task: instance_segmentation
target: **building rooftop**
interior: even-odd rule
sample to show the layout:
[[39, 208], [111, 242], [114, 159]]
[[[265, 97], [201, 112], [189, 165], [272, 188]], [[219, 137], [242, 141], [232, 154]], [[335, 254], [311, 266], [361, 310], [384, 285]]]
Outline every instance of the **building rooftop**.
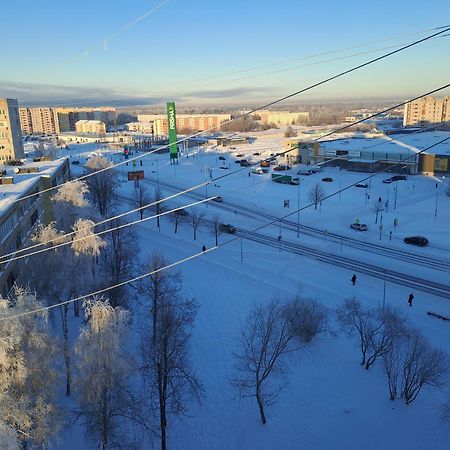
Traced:
[[[53, 161], [32, 162], [32, 159], [23, 160], [24, 164], [21, 166], [9, 166], [11, 165], [0, 164], [0, 170], [6, 171], [6, 175], [1, 178], [13, 178], [13, 184], [0, 184], [0, 214], [4, 214], [13, 203], [17, 199], [24, 196], [33, 188], [33, 186], [38, 184], [42, 176], [51, 176], [55, 174], [62, 165], [66, 162], [67, 158], [63, 157]], [[15, 173], [15, 169], [25, 169], [28, 168], [36, 168], [39, 172], [29, 173]]]
[[417, 153], [445, 138], [449, 138], [449, 140], [430, 149], [424, 152], [430, 154], [446, 155], [450, 156], [450, 131], [428, 131], [404, 135], [400, 134], [370, 138], [360, 137], [340, 139], [320, 142], [320, 146], [326, 149], [333, 150], [364, 151], [372, 151], [376, 153], [394, 153], [398, 154], [403, 153]]

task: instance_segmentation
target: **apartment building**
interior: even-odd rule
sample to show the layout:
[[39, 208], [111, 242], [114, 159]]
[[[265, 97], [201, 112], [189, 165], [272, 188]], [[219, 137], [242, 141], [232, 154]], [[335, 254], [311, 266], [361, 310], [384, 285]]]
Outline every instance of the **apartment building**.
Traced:
[[[178, 114], [176, 117], [176, 127], [178, 132], [184, 129], [190, 129], [196, 131], [201, 131], [220, 128], [220, 124], [231, 119], [231, 114], [198, 114], [194, 115], [184, 114]], [[153, 123], [154, 133], [155, 135], [166, 134], [168, 133], [168, 124], [167, 115], [163, 114], [155, 114], [151, 115], [146, 114], [142, 115], [138, 115], [138, 121], [140, 122]]]
[[[37, 162], [28, 162], [16, 169], [6, 165], [2, 168], [7, 172], [0, 180], [0, 251], [2, 255], [12, 254], [26, 244], [30, 235], [34, 232], [39, 223], [47, 224], [54, 220], [54, 212], [51, 200], [51, 192], [26, 198], [28, 196], [50, 187], [55, 186], [69, 179], [69, 165], [67, 157], [55, 161]], [[26, 265], [34, 263], [31, 258], [27, 263], [25, 258], [5, 264], [0, 264], [0, 294], [5, 297], [11, 289], [21, 269], [26, 272]]]
[[450, 122], [450, 96], [442, 98], [426, 97], [407, 103], [404, 108], [403, 126], [426, 126], [430, 124], [446, 122]]
[[0, 161], [19, 159], [24, 158], [24, 152], [18, 107], [18, 103], [16, 99], [0, 99]]
[[98, 120], [107, 123], [111, 123], [115, 121], [116, 117], [116, 109], [108, 107], [88, 108], [49, 107], [37, 107], [35, 108], [20, 108], [20, 121], [23, 134], [44, 134], [49, 135], [58, 134], [62, 132], [71, 132], [76, 131], [76, 122], [83, 120]]
[[287, 126], [292, 124], [301, 122], [305, 123], [309, 121], [309, 112], [298, 112], [280, 111], [276, 111], [262, 110], [255, 113], [261, 117], [261, 123], [266, 124], [273, 123], [280, 126]]
[[85, 133], [101, 135], [106, 135], [106, 128], [105, 123], [98, 120], [80, 120], [76, 122], [75, 127], [77, 133]]

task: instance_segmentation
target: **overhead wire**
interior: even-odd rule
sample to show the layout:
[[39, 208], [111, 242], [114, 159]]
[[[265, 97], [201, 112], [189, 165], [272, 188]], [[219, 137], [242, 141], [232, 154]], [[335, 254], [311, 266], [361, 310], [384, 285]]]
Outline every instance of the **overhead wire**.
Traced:
[[[258, 111], [269, 107], [327, 83], [341, 77], [367, 66], [393, 55], [450, 31], [450, 26], [446, 28], [387, 53], [365, 62], [332, 76], [289, 94], [255, 108], [236, 117], [224, 122], [223, 125], [251, 115]], [[127, 161], [123, 161], [101, 169], [91, 172], [72, 180], [67, 181], [58, 185], [47, 188], [36, 193], [30, 194], [10, 201], [14, 203], [57, 189], [63, 185], [76, 181], [80, 181], [120, 166], [132, 161], [138, 160], [163, 149], [170, 148], [170, 143], [156, 150], [148, 152], [143, 155], [139, 155], [132, 158]], [[207, 132], [212, 131], [216, 127], [214, 127], [194, 133], [191, 135], [178, 140], [172, 144], [176, 145]]]
[[[49, 310], [108, 292], [119, 287], [135, 282], [162, 271], [169, 269], [209, 253], [242, 238], [245, 234], [245, 232], [240, 236], [234, 237], [223, 243], [181, 259], [162, 267], [122, 282], [69, 300], [23, 312], [9, 315], [0, 316], [0, 321], [15, 319], [26, 316]], [[375, 172], [360, 180], [352, 183], [325, 197], [322, 201], [326, 200], [343, 192], [357, 184], [361, 183], [375, 176], [386, 172], [396, 166], [401, 164], [417, 155], [429, 150], [450, 139], [450, 136], [427, 147], [416, 154], [413, 154], [401, 161], [399, 161], [390, 166]], [[287, 214], [264, 224], [250, 231], [255, 232], [277, 223], [282, 220], [315, 205], [312, 201], [311, 203], [305, 206]]]
[[[195, 186], [186, 189], [158, 201], [118, 215], [112, 218], [106, 219], [98, 223], [94, 224], [94, 226], [100, 225], [135, 212], [149, 207], [175, 197], [197, 189], [225, 178], [236, 174], [248, 169], [248, 167], [241, 167], [240, 169], [227, 173]], [[320, 137], [311, 140], [311, 142], [319, 142], [325, 138], [361, 123], [381, 115], [391, 110], [410, 102], [423, 97], [444, 89], [450, 87], [450, 83], [440, 87], [409, 100], [403, 102], [390, 107], [368, 116], [352, 123], [331, 131]], [[0, 257], [0, 263], [0, 264], [6, 264], [16, 259], [20, 259], [34, 254], [52, 250], [55, 247], [49, 247], [37, 252], [30, 253], [12, 258], [6, 261], [1, 260], [3, 258], [25, 252], [30, 249], [46, 245], [53, 241], [48, 241], [50, 242], [35, 244]], [[286, 150], [276, 154], [280, 156], [289, 153], [298, 148], [299, 143]], [[68, 236], [75, 234], [75, 232], [69, 232], [58, 239], [63, 239]], [[97, 235], [97, 233], [81, 238], [83, 240]], [[258, 164], [265, 161], [270, 161], [271, 157], [258, 161]], [[373, 147], [384, 144], [383, 143], [375, 144]]]

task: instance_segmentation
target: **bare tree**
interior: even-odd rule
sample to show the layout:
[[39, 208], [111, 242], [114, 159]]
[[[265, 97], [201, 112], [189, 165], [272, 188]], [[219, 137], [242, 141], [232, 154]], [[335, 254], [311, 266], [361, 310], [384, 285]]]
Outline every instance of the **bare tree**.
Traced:
[[215, 236], [215, 246], [217, 247], [219, 243], [218, 244], [218, 239], [221, 233], [222, 233], [221, 224], [222, 223], [220, 217], [216, 214], [214, 214], [211, 219], [212, 228], [214, 236]]
[[178, 230], [178, 226], [188, 220], [188, 212], [182, 209], [179, 209], [172, 212], [169, 217], [172, 222], [173, 222], [174, 226], [174, 233], [176, 234]]
[[133, 195], [132, 205], [136, 208], [141, 208], [139, 211], [141, 221], [144, 217], [144, 213], [145, 209], [144, 206], [151, 203], [151, 197], [147, 188], [143, 183], [139, 183], [135, 188]]
[[359, 338], [361, 355], [362, 355], [361, 366], [365, 365], [367, 354], [370, 348], [374, 333], [376, 332], [376, 326], [374, 322], [374, 316], [373, 312], [363, 308], [360, 301], [355, 298], [345, 301], [343, 306], [338, 312], [338, 319], [349, 334], [357, 333]]
[[293, 137], [297, 136], [297, 132], [291, 127], [293, 126], [288, 126], [285, 133], [284, 132], [284, 136], [290, 138], [288, 137]]
[[160, 229], [160, 216], [159, 216], [163, 209], [162, 207], [162, 203], [161, 201], [163, 198], [159, 184], [155, 189], [152, 197], [151, 200], [152, 203], [155, 203], [154, 208], [156, 212], [157, 227]]
[[161, 305], [168, 302], [170, 298], [179, 296], [181, 288], [181, 276], [180, 272], [172, 269], [160, 270], [169, 264], [169, 263], [162, 253], [154, 251], [151, 256], [148, 264], [148, 268], [151, 273], [147, 279], [142, 282], [141, 287], [142, 294], [150, 299], [150, 307], [152, 318], [152, 342], [156, 341], [156, 324]]
[[[105, 281], [107, 286], [117, 285], [126, 280], [133, 277], [136, 271], [139, 254], [139, 249], [137, 242], [136, 234], [131, 227], [125, 228], [117, 228], [125, 223], [122, 217], [109, 222], [109, 226], [112, 231], [106, 234], [107, 246], [100, 252], [100, 260], [102, 269], [101, 272]], [[129, 296], [130, 288], [129, 284], [124, 286], [120, 286], [110, 291], [109, 296], [110, 305], [114, 307], [119, 306], [125, 307]]]
[[448, 356], [444, 351], [433, 348], [430, 344], [417, 329], [411, 329], [405, 347], [405, 353], [402, 368], [402, 391], [401, 395], [407, 405], [415, 400], [424, 386], [439, 388], [444, 384], [444, 377], [448, 374], [449, 368]]
[[[166, 446], [168, 419], [168, 414], [180, 414], [186, 411], [188, 402], [193, 399], [200, 401], [202, 391], [202, 387], [191, 367], [189, 355], [189, 342], [197, 308], [195, 301], [185, 299], [180, 295], [181, 283], [179, 276], [172, 276], [164, 278], [164, 282], [152, 283], [152, 293], [158, 297], [152, 309], [150, 317], [151, 326], [146, 328], [142, 334], [141, 349], [143, 375], [149, 392], [150, 407], [152, 411], [157, 410], [161, 443], [161, 449], [166, 450]], [[154, 259], [159, 266], [164, 259], [161, 255]], [[159, 272], [153, 276], [164, 274]], [[158, 292], [154, 289], [158, 285]]]
[[318, 205], [326, 196], [326, 192], [322, 186], [318, 183], [316, 183], [311, 189], [308, 193], [308, 197], [311, 202], [314, 203], [315, 209], [316, 211]]
[[295, 336], [294, 330], [290, 323], [289, 316], [286, 312], [286, 304], [278, 299], [274, 299], [264, 306], [258, 305], [253, 308], [248, 316], [245, 324], [241, 331], [241, 351], [234, 354], [236, 375], [232, 382], [238, 389], [241, 397], [256, 397], [262, 424], [266, 424], [267, 420], [265, 412], [265, 407], [273, 403], [282, 388], [281, 382], [277, 378], [287, 370], [287, 358], [290, 353], [298, 349], [292, 346], [291, 342]]
[[116, 200], [116, 192], [118, 184], [117, 178], [114, 169], [107, 169], [113, 165], [107, 158], [100, 156], [93, 156], [86, 162], [87, 174], [91, 173], [101, 171], [86, 179], [91, 197], [93, 202], [97, 207], [99, 212], [102, 217], [106, 217], [110, 209], [114, 204]]
[[193, 237], [195, 241], [197, 237], [197, 231], [203, 222], [204, 216], [205, 218], [205, 213], [197, 208], [193, 208], [191, 212], [191, 224], [193, 231]]
[[365, 367], [367, 370], [380, 357], [389, 352], [398, 338], [401, 337], [404, 330], [403, 323], [405, 319], [398, 311], [390, 307], [386, 307], [384, 308], [379, 308], [373, 312], [373, 319], [374, 323], [372, 329], [373, 332], [370, 337], [370, 353], [367, 359]]
[[326, 308], [316, 300], [302, 297], [298, 295], [290, 302], [287, 311], [289, 321], [297, 338], [303, 343], [309, 343], [316, 336], [327, 331], [327, 324], [328, 320]]

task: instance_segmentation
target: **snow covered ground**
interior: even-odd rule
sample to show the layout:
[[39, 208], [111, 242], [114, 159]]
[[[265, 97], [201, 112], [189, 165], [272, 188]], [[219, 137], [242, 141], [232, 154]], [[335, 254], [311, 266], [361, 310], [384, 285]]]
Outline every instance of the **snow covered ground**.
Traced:
[[[240, 327], [252, 305], [267, 302], [275, 295], [292, 296], [298, 292], [317, 299], [333, 312], [346, 299], [356, 295], [366, 306], [382, 305], [384, 281], [360, 273], [355, 287], [349, 282], [352, 272], [302, 256], [243, 240], [243, 263], [239, 239], [181, 266], [186, 296], [195, 296], [200, 305], [192, 342], [193, 361], [205, 388], [205, 397], [201, 405], [192, 405], [186, 418], [169, 418], [168, 443], [170, 449], [250, 449], [392, 449], [443, 450], [449, 448], [450, 433], [439, 420], [439, 408], [448, 392], [425, 390], [412, 405], [406, 406], [400, 401], [389, 402], [388, 388], [380, 363], [368, 371], [360, 368], [357, 342], [341, 332], [336, 321], [330, 320], [335, 335], [321, 338], [294, 360], [284, 389], [275, 405], [267, 409], [268, 423], [262, 427], [254, 399], [239, 400], [230, 383], [233, 373], [233, 352], [237, 350]], [[335, 233], [450, 262], [450, 197], [445, 196], [445, 186], [434, 178], [417, 176], [397, 183], [383, 184], [382, 180], [388, 176], [377, 175], [371, 182], [370, 190], [353, 187], [323, 202], [320, 208], [309, 207], [300, 213], [300, 223], [324, 230], [323, 235], [314, 236], [282, 229], [283, 240], [297, 241], [338, 254], [373, 263], [450, 285], [449, 271], [434, 270], [352, 248], [328, 238], [328, 234]], [[170, 188], [186, 188], [209, 179], [212, 171], [213, 178], [241, 170], [200, 190], [201, 196], [221, 195], [224, 204], [211, 202], [203, 208], [209, 216], [217, 212], [224, 223], [230, 223], [239, 228], [251, 230], [271, 221], [265, 217], [246, 217], [238, 211], [240, 205], [278, 218], [309, 204], [308, 193], [317, 181], [329, 194], [366, 176], [331, 168], [310, 176], [300, 176], [300, 186], [279, 185], [272, 182], [269, 175], [248, 175], [251, 168], [242, 168], [233, 162], [237, 153], [254, 160], [282, 150], [279, 137], [268, 137], [249, 145], [238, 146], [229, 153], [214, 149], [181, 158], [179, 166], [170, 166], [167, 155], [146, 155], [136, 169], [143, 169], [150, 191], [159, 181], [164, 195], [174, 192]], [[450, 300], [416, 291], [413, 309], [407, 306], [408, 288], [387, 282], [385, 302], [399, 307], [433, 344], [450, 352], [450, 323], [431, 318], [426, 313], [431, 310], [450, 316]], [[159, 233], [153, 220], [136, 225], [144, 262], [155, 248], [161, 250], [170, 261], [176, 261], [200, 251], [202, 245], [213, 247], [214, 239], [209, 229], [203, 228], [197, 241], [192, 240], [192, 229], [185, 223], [175, 235], [172, 224], [165, 218]], [[84, 448], [79, 434], [72, 430], [64, 436], [57, 449]], [[381, 234], [372, 207], [379, 197], [390, 203], [383, 215], [383, 228]], [[430, 241], [429, 247], [418, 248], [404, 244], [403, 237], [413, 234], [425, 235]], [[83, 160], [96, 148], [92, 145], [79, 145], [68, 151], [74, 159]], [[126, 198], [132, 195], [133, 183], [124, 181], [121, 186], [122, 208], [127, 209]], [[369, 226], [368, 232], [356, 232], [348, 226], [357, 219]], [[194, 202], [193, 197], [181, 196], [169, 202], [172, 207]], [[280, 232], [277, 224], [260, 231], [276, 237]], [[119, 178], [125, 180], [126, 170], [134, 170], [131, 163], [117, 170]], [[108, 154], [114, 162], [122, 161], [121, 156], [112, 152]], [[223, 244], [232, 237], [223, 234], [219, 239]], [[332, 183], [321, 182], [323, 177], [333, 177]], [[227, 205], [236, 205], [235, 211], [223, 208]], [[394, 184], [398, 188], [395, 209]], [[393, 223], [395, 217], [399, 222], [395, 230]], [[297, 215], [293, 214], [290, 220], [297, 222]], [[289, 208], [284, 207], [284, 200], [289, 200]]]

